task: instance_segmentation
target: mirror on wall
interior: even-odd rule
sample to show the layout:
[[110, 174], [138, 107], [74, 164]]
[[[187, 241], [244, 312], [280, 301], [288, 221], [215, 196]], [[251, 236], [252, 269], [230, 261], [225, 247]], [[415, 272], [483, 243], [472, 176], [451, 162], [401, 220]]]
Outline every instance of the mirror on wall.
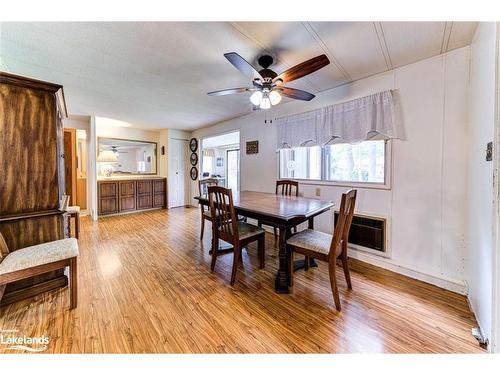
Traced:
[[143, 174], [157, 174], [157, 143], [153, 142], [100, 137], [98, 139], [98, 153], [97, 157], [98, 173], [102, 176], [110, 177], [113, 176], [121, 176]]

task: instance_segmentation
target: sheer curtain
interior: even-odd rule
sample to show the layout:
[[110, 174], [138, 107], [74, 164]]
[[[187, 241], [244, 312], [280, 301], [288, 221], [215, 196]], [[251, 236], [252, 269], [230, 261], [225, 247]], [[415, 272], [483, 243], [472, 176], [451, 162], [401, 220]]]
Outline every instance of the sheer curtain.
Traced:
[[277, 141], [278, 148], [285, 148], [306, 147], [336, 143], [349, 143], [353, 144], [372, 139], [379, 139], [404, 138], [404, 133], [397, 103], [397, 96], [390, 90], [349, 101], [344, 103], [336, 104], [301, 114], [277, 118]]

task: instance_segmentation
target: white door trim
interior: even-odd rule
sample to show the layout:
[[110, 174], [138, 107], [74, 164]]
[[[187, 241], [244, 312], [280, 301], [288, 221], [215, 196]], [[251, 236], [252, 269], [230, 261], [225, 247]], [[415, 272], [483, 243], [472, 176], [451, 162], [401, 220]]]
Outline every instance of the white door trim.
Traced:
[[491, 342], [489, 346], [490, 351], [496, 353], [500, 353], [500, 189], [498, 181], [500, 165], [500, 45], [500, 22], [496, 22], [496, 29], [495, 76], [495, 99], [494, 130], [493, 153], [493, 208], [494, 212], [493, 223], [492, 276], [492, 323]]

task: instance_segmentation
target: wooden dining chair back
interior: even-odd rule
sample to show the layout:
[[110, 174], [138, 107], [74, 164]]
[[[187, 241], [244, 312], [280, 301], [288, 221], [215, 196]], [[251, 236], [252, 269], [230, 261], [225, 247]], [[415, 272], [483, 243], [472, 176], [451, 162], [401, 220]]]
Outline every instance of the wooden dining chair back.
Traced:
[[211, 186], [217, 186], [218, 184], [218, 179], [214, 178], [206, 178], [198, 181], [199, 187], [199, 195], [207, 195], [208, 193], [208, 187]]
[[218, 253], [218, 246], [219, 238], [233, 246], [233, 263], [231, 277], [231, 285], [234, 285], [236, 278], [237, 268], [241, 255], [242, 248], [253, 241], [258, 241], [258, 252], [261, 270], [265, 265], [265, 231], [258, 227], [239, 220], [238, 222], [233, 200], [232, 190], [217, 186], [209, 186], [208, 189], [210, 210], [212, 217], [213, 236], [212, 247], [212, 257], [211, 270], [214, 270]]
[[238, 226], [236, 220], [232, 220], [230, 219], [236, 217], [231, 189], [227, 189], [223, 187], [215, 186], [208, 186], [210, 210], [212, 217], [212, 222], [215, 223], [218, 238], [232, 244], [238, 239]]
[[[338, 217], [335, 226], [333, 235], [308, 229], [293, 235], [287, 241], [287, 247], [290, 257], [289, 271], [291, 276], [290, 284], [293, 284], [293, 271], [292, 266], [294, 253], [299, 253], [306, 256], [306, 265], [308, 264], [310, 258], [312, 258], [329, 263], [329, 272], [331, 287], [336, 309], [340, 311], [341, 307], [336, 278], [336, 262], [339, 257], [341, 260], [348, 288], [352, 290], [352, 285], [348, 265], [347, 248], [348, 236], [354, 213], [357, 191], [352, 189], [346, 193], [342, 194]], [[308, 269], [307, 265], [304, 269]]]
[[342, 195], [338, 218], [335, 225], [334, 232], [330, 248], [329, 258], [335, 260], [340, 256], [343, 251], [343, 244], [347, 245], [347, 241], [354, 212], [357, 190], [352, 189]]
[[[199, 196], [207, 195], [209, 186], [218, 186], [218, 179], [214, 178], [205, 178], [207, 179], [202, 179], [198, 181], [199, 191]], [[203, 240], [205, 221], [212, 221], [212, 217], [210, 211], [204, 205], [200, 205], [201, 215], [201, 227], [200, 240]]]
[[277, 196], [279, 194], [287, 196], [293, 196], [291, 195], [298, 196], [299, 194], [298, 183], [297, 181], [289, 180], [279, 180], [277, 181], [276, 182], [276, 192]]

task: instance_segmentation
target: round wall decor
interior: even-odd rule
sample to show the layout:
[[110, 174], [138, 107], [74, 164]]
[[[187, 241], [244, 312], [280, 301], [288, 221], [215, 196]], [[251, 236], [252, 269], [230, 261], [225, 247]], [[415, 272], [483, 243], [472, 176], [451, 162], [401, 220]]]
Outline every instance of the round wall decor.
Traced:
[[189, 143], [190, 150], [194, 153], [194, 151], [195, 153], [198, 147], [198, 142], [196, 138], [192, 138]]
[[190, 176], [193, 181], [197, 179], [198, 177], [198, 171], [196, 167], [192, 167], [190, 171]]
[[190, 156], [190, 161], [192, 166], [196, 166], [196, 165], [198, 161], [198, 156], [197, 154], [193, 152]]

